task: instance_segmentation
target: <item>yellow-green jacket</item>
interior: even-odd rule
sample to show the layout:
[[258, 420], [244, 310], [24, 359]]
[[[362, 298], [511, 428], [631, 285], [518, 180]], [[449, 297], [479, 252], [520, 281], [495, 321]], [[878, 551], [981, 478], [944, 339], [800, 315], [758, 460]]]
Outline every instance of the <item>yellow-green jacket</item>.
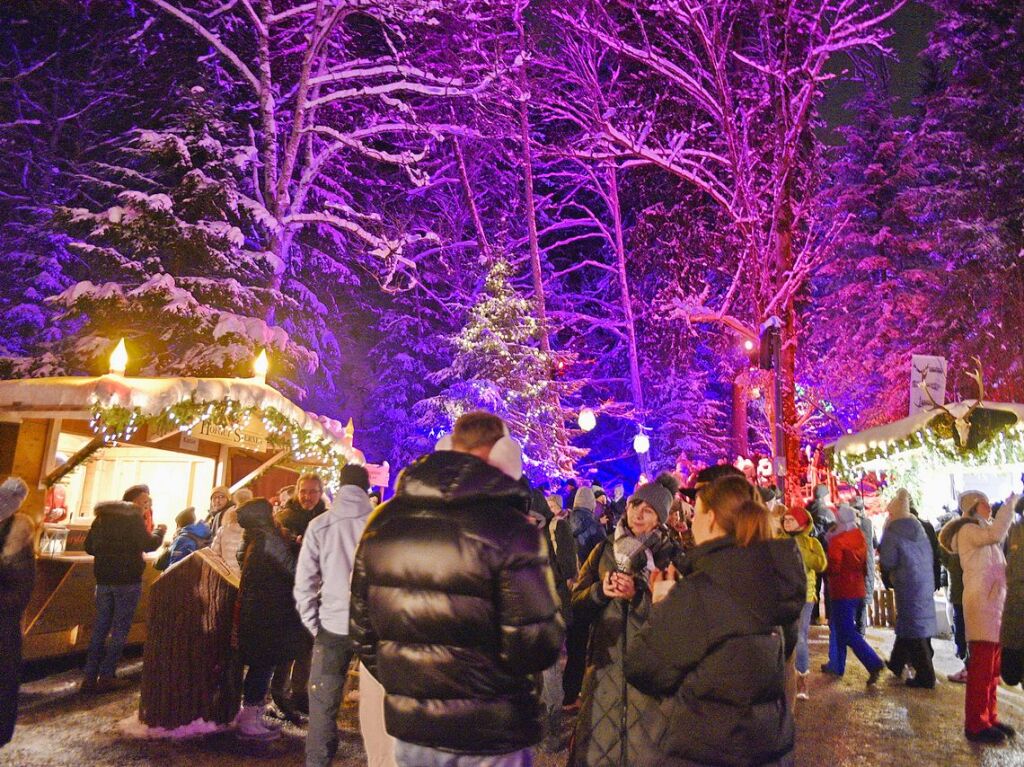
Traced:
[[815, 601], [816, 593], [816, 581], [815, 574], [825, 572], [828, 562], [825, 552], [820, 542], [810, 534], [812, 526], [808, 525], [794, 536], [801, 554], [807, 579], [807, 585], [806, 602], [810, 603]]

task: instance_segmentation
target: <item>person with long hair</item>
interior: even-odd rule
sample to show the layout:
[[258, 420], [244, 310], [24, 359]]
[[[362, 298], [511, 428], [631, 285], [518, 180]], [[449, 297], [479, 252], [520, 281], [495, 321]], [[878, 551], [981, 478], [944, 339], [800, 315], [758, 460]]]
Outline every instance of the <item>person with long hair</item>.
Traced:
[[625, 676], [636, 689], [662, 700], [658, 710], [665, 719], [652, 735], [653, 748], [629, 764], [743, 767], [791, 765], [795, 726], [786, 699], [786, 660], [796, 644], [796, 630], [807, 592], [807, 577], [797, 545], [791, 538], [774, 538], [768, 510], [754, 498], [754, 488], [743, 478], [728, 475], [699, 489], [692, 527], [696, 547], [686, 554], [681, 578], [651, 613], [648, 623], [632, 641], [625, 658]]

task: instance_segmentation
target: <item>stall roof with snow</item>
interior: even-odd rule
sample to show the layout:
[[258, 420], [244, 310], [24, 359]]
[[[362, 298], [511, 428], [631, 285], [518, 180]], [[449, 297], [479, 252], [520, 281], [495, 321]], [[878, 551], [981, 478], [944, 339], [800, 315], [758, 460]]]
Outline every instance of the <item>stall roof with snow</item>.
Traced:
[[944, 504], [966, 489], [981, 489], [1000, 494], [1014, 488], [1019, 474], [1024, 467], [1024, 404], [974, 401], [952, 403], [924, 411], [903, 419], [842, 437], [830, 446], [834, 471], [842, 479], [855, 484], [867, 473], [885, 474], [890, 490], [900, 485], [908, 487], [925, 507]]

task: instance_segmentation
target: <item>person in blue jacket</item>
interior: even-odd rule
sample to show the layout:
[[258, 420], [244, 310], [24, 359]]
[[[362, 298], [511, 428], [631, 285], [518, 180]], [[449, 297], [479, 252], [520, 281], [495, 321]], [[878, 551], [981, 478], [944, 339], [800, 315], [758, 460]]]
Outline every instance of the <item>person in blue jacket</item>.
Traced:
[[906, 682], [907, 686], [930, 689], [935, 687], [935, 675], [932, 659], [931, 637], [937, 633], [937, 626], [934, 599], [933, 551], [927, 535], [920, 521], [911, 514], [910, 494], [901, 487], [887, 509], [889, 515], [880, 546], [880, 564], [885, 585], [895, 590], [897, 613], [895, 645], [887, 665], [894, 675], [901, 677], [906, 664], [914, 668], [914, 677]]
[[212, 536], [209, 526], [203, 521], [197, 521], [194, 507], [188, 507], [177, 515], [175, 519], [177, 530], [170, 548], [168, 566], [172, 566], [194, 552], [209, 545]]

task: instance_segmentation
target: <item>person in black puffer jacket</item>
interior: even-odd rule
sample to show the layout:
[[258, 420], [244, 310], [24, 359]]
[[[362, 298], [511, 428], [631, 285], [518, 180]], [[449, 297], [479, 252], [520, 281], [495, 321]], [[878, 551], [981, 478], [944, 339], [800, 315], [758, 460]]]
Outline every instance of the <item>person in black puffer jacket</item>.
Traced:
[[750, 486], [741, 478], [726, 477], [699, 490], [693, 530], [697, 547], [688, 552], [681, 579], [652, 611], [648, 624], [631, 644], [625, 662], [626, 677], [638, 690], [664, 698], [660, 711], [668, 720], [656, 735], [654, 750], [630, 764], [685, 767], [748, 767], [791, 764], [795, 725], [785, 699], [785, 664], [796, 640], [796, 627], [808, 587], [800, 553], [793, 539], [773, 539], [768, 511], [753, 499]]
[[305, 648], [308, 635], [300, 620], [292, 594], [298, 553], [294, 545], [274, 523], [272, 505], [265, 498], [256, 498], [238, 508], [238, 522], [244, 531], [243, 543], [237, 554], [242, 568], [238, 600], [237, 646], [242, 663], [249, 667], [245, 676], [243, 707], [236, 722], [239, 732], [246, 737], [268, 738], [276, 734], [265, 726], [262, 720], [264, 702], [275, 666], [292, 660]]
[[126, 492], [124, 501], [101, 502], [95, 506], [95, 517], [84, 542], [85, 551], [94, 557], [96, 613], [80, 689], [85, 694], [112, 690], [117, 687], [115, 679], [116, 667], [126, 642], [142, 592], [142, 577], [146, 566], [144, 553], [154, 551], [161, 545], [166, 529], [163, 525], [158, 525], [151, 535], [147, 530], [144, 514], [151, 506], [148, 489], [137, 485]]
[[350, 636], [365, 666], [384, 687], [386, 728], [397, 739], [396, 760], [401, 767], [432, 765], [457, 753], [466, 757], [507, 754], [506, 765], [529, 764], [529, 748], [541, 739], [540, 706], [533, 677], [557, 661], [564, 631], [542, 533], [528, 521], [529, 493], [517, 480], [523, 471], [515, 466], [518, 450], [500, 418], [487, 413], [469, 413], [458, 419], [448, 448], [415, 461], [399, 478], [396, 495], [372, 514], [356, 553], [351, 589]]

